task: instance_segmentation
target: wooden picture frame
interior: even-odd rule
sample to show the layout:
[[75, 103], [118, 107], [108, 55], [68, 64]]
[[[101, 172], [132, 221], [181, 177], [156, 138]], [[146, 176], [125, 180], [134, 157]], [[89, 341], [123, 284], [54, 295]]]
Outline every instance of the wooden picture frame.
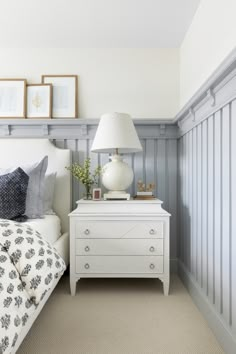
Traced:
[[10, 78], [11, 79], [4, 78], [0, 78], [0, 118], [6, 119], [9, 118], [26, 118], [26, 85], [27, 81], [26, 79]]
[[42, 75], [42, 84], [49, 83], [53, 85], [53, 99], [52, 118], [63, 118], [65, 119], [76, 118], [78, 117], [78, 75]]
[[42, 119], [52, 118], [52, 84], [31, 84], [27, 85], [27, 119], [31, 119], [35, 118]]

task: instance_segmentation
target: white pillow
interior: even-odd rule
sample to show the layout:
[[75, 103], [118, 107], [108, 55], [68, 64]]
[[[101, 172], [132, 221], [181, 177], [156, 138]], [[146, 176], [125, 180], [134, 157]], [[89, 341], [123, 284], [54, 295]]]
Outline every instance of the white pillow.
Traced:
[[27, 190], [25, 215], [29, 218], [41, 218], [44, 214], [43, 202], [44, 194], [44, 183], [45, 175], [48, 164], [48, 156], [45, 156], [42, 160], [33, 164], [22, 166], [16, 166], [5, 169], [1, 168], [0, 171], [0, 176], [11, 172], [15, 170], [16, 168], [21, 167], [24, 172], [29, 176], [29, 181]]
[[52, 173], [45, 175], [44, 184], [44, 195], [43, 204], [44, 214], [47, 215], [54, 215], [55, 213], [53, 210], [53, 203], [54, 193], [56, 178], [57, 173], [55, 172], [53, 173]]

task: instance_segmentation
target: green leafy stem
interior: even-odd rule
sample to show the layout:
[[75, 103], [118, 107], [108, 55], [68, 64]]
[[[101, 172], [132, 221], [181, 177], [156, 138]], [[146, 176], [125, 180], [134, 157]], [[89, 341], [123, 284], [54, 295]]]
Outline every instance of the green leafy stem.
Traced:
[[90, 170], [91, 162], [91, 158], [85, 159], [83, 166], [78, 163], [73, 163], [70, 167], [66, 167], [66, 169], [70, 171], [74, 177], [80, 181], [81, 183], [87, 187], [91, 187], [93, 185], [97, 185], [98, 183], [98, 179], [101, 173], [101, 166], [97, 166], [93, 173]]

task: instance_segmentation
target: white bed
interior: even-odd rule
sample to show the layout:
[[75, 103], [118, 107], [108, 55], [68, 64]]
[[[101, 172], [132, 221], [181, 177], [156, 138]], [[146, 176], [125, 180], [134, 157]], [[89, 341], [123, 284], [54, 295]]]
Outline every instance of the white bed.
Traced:
[[[71, 155], [70, 150], [65, 150], [57, 148], [48, 139], [6, 139], [0, 139], [0, 166], [4, 168], [23, 165], [38, 161], [47, 155], [48, 157], [48, 166], [47, 173], [57, 172], [57, 176], [55, 186], [53, 209], [57, 215], [49, 215], [42, 219], [27, 220], [27, 222], [37, 229], [42, 232], [42, 236], [46, 236], [47, 239], [51, 239], [53, 245], [64, 260], [67, 266], [69, 262], [69, 237], [68, 233], [69, 227], [68, 215], [71, 209], [71, 176], [65, 167], [71, 165]], [[15, 351], [17, 350], [46, 302], [56, 286], [58, 281], [56, 281], [52, 286], [51, 290], [40, 304], [22, 331], [16, 344]], [[51, 230], [51, 234], [48, 235], [46, 230]]]

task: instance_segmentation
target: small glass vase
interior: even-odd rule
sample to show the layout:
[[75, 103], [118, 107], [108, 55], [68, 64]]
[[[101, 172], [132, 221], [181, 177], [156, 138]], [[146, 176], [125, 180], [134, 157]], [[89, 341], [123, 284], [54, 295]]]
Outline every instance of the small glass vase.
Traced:
[[91, 185], [85, 185], [85, 193], [83, 194], [84, 198], [82, 199], [87, 200], [92, 200], [92, 189]]

